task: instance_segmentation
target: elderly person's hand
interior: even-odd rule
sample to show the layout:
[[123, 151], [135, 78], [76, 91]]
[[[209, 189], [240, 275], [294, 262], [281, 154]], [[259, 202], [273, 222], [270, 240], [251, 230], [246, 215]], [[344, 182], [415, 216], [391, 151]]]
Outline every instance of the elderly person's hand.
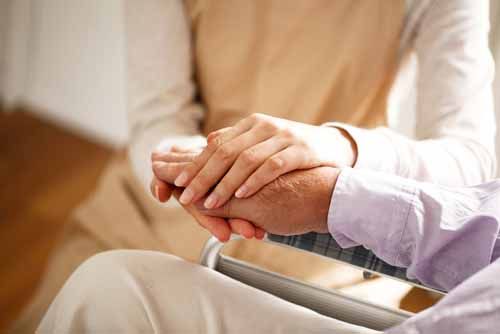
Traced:
[[208, 145], [187, 167], [175, 180], [175, 186], [186, 187], [179, 200], [184, 205], [196, 202], [214, 188], [204, 202], [205, 208], [216, 208], [221, 206], [225, 203], [234, 195], [238, 198], [246, 198], [254, 194], [267, 184], [282, 175], [297, 169], [308, 169], [320, 166], [331, 166], [335, 167], [350, 166], [354, 164], [357, 155], [355, 146], [349, 135], [342, 130], [335, 128], [314, 126], [259, 114], [255, 114], [238, 122], [235, 126], [219, 130], [210, 134], [207, 139]]
[[[161, 202], [165, 202], [169, 200], [172, 194], [179, 198], [181, 190], [173, 185], [174, 180], [185, 168], [200, 152], [199, 150], [186, 150], [172, 146], [171, 150], [162, 152], [157, 151], [152, 154], [152, 164], [154, 175], [150, 186], [152, 195]], [[202, 227], [206, 229], [220, 240], [225, 241], [229, 240], [231, 233], [239, 234], [246, 238], [252, 238], [263, 239], [265, 232], [263, 229], [256, 227], [248, 221], [241, 220], [237, 220], [230, 222], [222, 218], [203, 215], [192, 205], [185, 205], [184, 207], [195, 219]]]
[[313, 232], [324, 233], [328, 232], [327, 225], [327, 217], [331, 198], [340, 170], [332, 167], [319, 167], [303, 171], [294, 171], [278, 178], [265, 186], [253, 196], [243, 199], [233, 198], [220, 208], [212, 209], [206, 209], [200, 201], [196, 205], [200, 214], [212, 216], [228, 218], [230, 223], [234, 223], [241, 220], [250, 221], [255, 225], [271, 233], [282, 235], [292, 235]]
[[[175, 179], [194, 159], [200, 152], [202, 150], [188, 150], [173, 146], [169, 151], [154, 151], [151, 157], [154, 175], [150, 185], [150, 189], [153, 196], [160, 202], [165, 202], [169, 200], [175, 187], [172, 183]], [[160, 177], [157, 176], [159, 173]]]

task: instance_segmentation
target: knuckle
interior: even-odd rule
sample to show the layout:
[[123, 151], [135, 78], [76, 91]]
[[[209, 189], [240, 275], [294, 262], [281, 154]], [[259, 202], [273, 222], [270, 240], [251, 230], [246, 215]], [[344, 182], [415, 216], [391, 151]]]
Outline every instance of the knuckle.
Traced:
[[280, 129], [279, 125], [274, 121], [271, 119], [265, 119], [260, 122], [260, 127], [264, 130], [268, 132], [275, 133]]
[[228, 162], [233, 158], [234, 152], [233, 154], [233, 149], [228, 145], [222, 145], [217, 149], [216, 153], [219, 159], [224, 162]]
[[283, 137], [287, 139], [291, 139], [295, 137], [295, 135], [292, 130], [288, 128], [285, 128], [280, 131], [280, 132]]
[[244, 166], [251, 165], [253, 166], [254, 165], [258, 163], [258, 158], [254, 150], [248, 149], [247, 148], [240, 156], [241, 162], [242, 162]]
[[158, 151], [153, 151], [151, 155], [151, 159], [154, 160], [152, 161], [160, 159], [162, 155], [162, 153]]
[[279, 171], [283, 169], [285, 165], [285, 164], [284, 160], [279, 157], [275, 156], [276, 157], [271, 157], [268, 161], [268, 165], [271, 171]]
[[[200, 158], [204, 155], [206, 155], [208, 151], [208, 154], [213, 154], [213, 152], [216, 152], [220, 145], [215, 140], [211, 142], [207, 142], [207, 145], [202, 155], [200, 155]], [[200, 159], [195, 159], [195, 160], [199, 160]]]
[[220, 135], [216, 135], [211, 138], [207, 138], [207, 150], [208, 150], [212, 152], [217, 150], [221, 145], [221, 137]]
[[262, 120], [264, 115], [259, 113], [255, 113], [251, 114], [248, 118], [252, 121], [256, 122]]
[[209, 133], [207, 137], [207, 142], [209, 146], [212, 143], [217, 143], [217, 138], [221, 137], [220, 136], [220, 132], [218, 131], [214, 131], [210, 133]]
[[247, 188], [252, 190], [257, 188], [265, 183], [265, 180], [261, 172], [257, 172], [251, 176], [245, 183], [245, 184]]

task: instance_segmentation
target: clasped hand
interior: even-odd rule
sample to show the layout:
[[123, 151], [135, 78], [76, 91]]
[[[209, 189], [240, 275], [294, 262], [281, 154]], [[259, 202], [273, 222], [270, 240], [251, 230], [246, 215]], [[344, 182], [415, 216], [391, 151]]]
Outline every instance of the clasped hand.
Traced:
[[207, 138], [207, 145], [201, 152], [173, 148], [167, 152], [155, 152], [152, 156], [154, 178], [151, 183], [151, 191], [159, 201], [164, 202], [173, 194], [202, 227], [222, 241], [227, 241], [233, 232], [247, 238], [263, 239], [265, 232], [285, 235], [306, 233], [311, 231], [326, 232], [326, 219], [331, 196], [339, 171], [335, 167], [350, 166], [354, 163], [356, 155], [355, 148], [349, 136], [338, 128], [318, 127], [258, 114], [254, 114], [242, 120], [232, 127], [222, 129], [209, 134]]

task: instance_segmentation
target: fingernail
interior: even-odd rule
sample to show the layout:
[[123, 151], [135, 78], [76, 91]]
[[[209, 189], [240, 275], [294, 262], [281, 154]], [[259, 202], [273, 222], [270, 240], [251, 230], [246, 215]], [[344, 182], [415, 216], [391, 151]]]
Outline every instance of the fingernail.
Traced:
[[186, 188], [183, 192], [179, 200], [182, 204], [186, 205], [190, 203], [194, 196], [193, 190]]
[[236, 192], [235, 195], [238, 198], [243, 198], [248, 192], [248, 187], [246, 185], [242, 185]]
[[157, 185], [155, 185], [155, 195], [158, 200], [160, 200], [159, 191], [159, 186]]
[[218, 196], [217, 195], [212, 193], [209, 196], [206, 200], [204, 204], [205, 208], [210, 209], [214, 208], [215, 207], [218, 200]]
[[187, 181], [188, 177], [188, 176], [187, 172], [184, 171], [175, 179], [174, 184], [179, 187], [180, 187], [184, 186]]

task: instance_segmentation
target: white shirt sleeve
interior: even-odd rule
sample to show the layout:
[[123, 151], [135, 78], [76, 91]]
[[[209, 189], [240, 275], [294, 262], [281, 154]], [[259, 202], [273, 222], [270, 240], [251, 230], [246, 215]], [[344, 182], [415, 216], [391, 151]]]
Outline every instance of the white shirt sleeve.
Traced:
[[494, 176], [496, 167], [494, 144], [496, 130], [492, 92], [492, 83], [494, 75], [494, 64], [488, 47], [489, 15], [488, 1], [466, 0], [442, 1], [430, 1], [415, 30], [414, 45], [418, 61], [416, 132], [416, 139], [410, 139], [388, 128], [380, 128], [368, 130], [337, 123], [329, 124], [343, 128], [352, 136], [358, 146], [358, 159], [355, 167], [377, 170], [419, 180], [451, 185], [467, 185], [480, 183]]
[[175, 145], [184, 147], [201, 146], [207, 143], [199, 130], [204, 111], [201, 105], [194, 102], [195, 88], [193, 77], [190, 28], [182, 0], [157, 0], [147, 1], [125, 0], [125, 19], [126, 39], [128, 111], [130, 130], [129, 156], [135, 173], [147, 188], [152, 177], [150, 154], [154, 149], [164, 149], [168, 146]]

